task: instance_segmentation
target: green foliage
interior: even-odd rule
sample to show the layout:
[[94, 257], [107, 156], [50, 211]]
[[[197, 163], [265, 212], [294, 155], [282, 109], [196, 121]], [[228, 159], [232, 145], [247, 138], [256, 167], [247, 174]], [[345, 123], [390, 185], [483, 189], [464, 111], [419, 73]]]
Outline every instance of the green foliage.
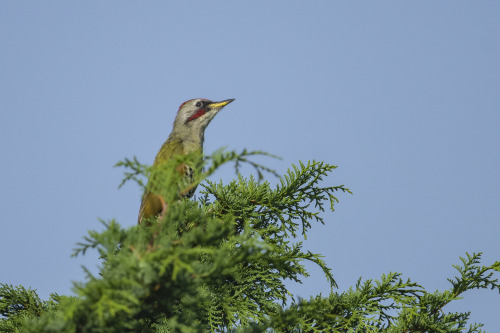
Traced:
[[50, 299], [46, 301], [41, 300], [34, 290], [23, 288], [25, 287], [19, 286], [15, 287], [11, 285], [0, 283], [0, 315], [8, 319], [4, 320], [0, 320], [0, 332], [11, 332], [15, 331], [15, 328], [20, 326], [25, 318], [38, 317], [44, 314], [52, 312], [56, 307], [59, 301], [62, 297], [56, 294], [51, 294]]
[[[307, 251], [297, 237], [306, 237], [314, 222], [324, 223], [322, 212], [338, 203], [337, 192], [351, 192], [343, 186], [320, 187], [321, 181], [334, 170], [335, 166], [315, 161], [293, 165], [275, 187], [263, 180], [263, 173], [275, 172], [247, 159], [262, 153], [245, 151], [241, 154], [219, 151], [201, 161], [197, 156], [178, 157], [167, 167], [154, 171], [134, 159], [117, 163], [126, 169], [124, 182], [134, 180], [144, 189], [156, 189], [167, 198], [168, 209], [162, 220], [146, 225], [124, 228], [115, 221], [102, 221], [103, 231], [91, 231], [75, 249], [73, 255], [83, 255], [90, 249], [97, 250], [102, 260], [97, 277], [87, 271], [86, 281], [74, 285], [75, 298], [52, 295], [49, 301], [41, 301], [34, 290], [0, 284], [0, 332], [11, 332], [306, 332], [462, 332], [468, 323], [470, 313], [446, 313], [444, 307], [469, 289], [488, 288], [500, 291], [500, 287], [494, 273], [499, 271], [500, 261], [488, 266], [480, 266], [480, 254], [467, 255], [460, 266], [454, 266], [458, 271], [458, 276], [450, 280], [451, 288], [443, 292], [428, 293], [423, 287], [409, 280], [404, 281], [399, 273], [384, 274], [380, 281], [360, 281], [346, 292], [333, 292], [336, 285], [332, 272], [319, 254]], [[308, 275], [304, 265], [307, 260], [320, 266], [332, 288], [330, 295], [295, 300], [285, 286], [285, 281], [299, 282]], [[239, 175], [228, 184], [206, 180], [217, 168], [228, 162], [234, 162], [237, 167], [247, 162], [257, 171], [257, 178]], [[174, 168], [180, 163], [190, 163], [196, 166], [196, 176], [191, 184], [184, 184]], [[197, 200], [176, 200], [177, 193], [200, 183], [202, 187], [201, 197]], [[471, 324], [468, 332], [480, 332], [481, 324]], [[150, 184], [144, 185], [147, 176]]]
[[326, 331], [343, 332], [384, 332], [391, 333], [414, 332], [479, 332], [483, 324], [470, 324], [469, 329], [465, 331], [471, 313], [445, 313], [444, 307], [452, 301], [460, 299], [460, 295], [468, 290], [478, 288], [488, 288], [495, 289], [500, 292], [500, 285], [497, 278], [493, 278], [494, 272], [500, 271], [500, 261], [488, 266], [479, 266], [481, 254], [467, 254], [467, 258], [461, 258], [463, 266], [454, 265], [460, 274], [453, 280], [449, 280], [452, 285], [448, 291], [429, 293], [421, 286], [409, 280], [403, 281], [400, 273], [391, 273], [382, 276], [380, 281], [364, 281], [358, 280], [356, 286], [343, 293], [331, 293], [328, 297], [314, 296], [308, 301], [300, 300], [271, 318], [259, 327], [259, 333], [271, 328], [274, 332], [322, 332]]

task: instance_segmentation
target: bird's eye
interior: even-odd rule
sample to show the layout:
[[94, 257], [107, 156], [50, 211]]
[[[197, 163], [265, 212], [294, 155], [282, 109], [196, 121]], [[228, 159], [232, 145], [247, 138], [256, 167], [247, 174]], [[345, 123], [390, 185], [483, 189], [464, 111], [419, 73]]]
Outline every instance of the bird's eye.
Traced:
[[203, 104], [199, 101], [194, 105], [197, 107], [201, 107], [202, 105]]

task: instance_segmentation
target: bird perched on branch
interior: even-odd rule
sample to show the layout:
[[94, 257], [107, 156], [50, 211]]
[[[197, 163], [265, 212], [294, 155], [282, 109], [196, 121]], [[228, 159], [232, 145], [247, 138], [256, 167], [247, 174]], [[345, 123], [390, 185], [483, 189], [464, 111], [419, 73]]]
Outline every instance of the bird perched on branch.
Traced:
[[[215, 102], [205, 99], [193, 99], [185, 102], [180, 106], [175, 119], [172, 132], [157, 154], [153, 164], [153, 172], [160, 166], [170, 161], [178, 155], [185, 155], [197, 152], [202, 153], [204, 138], [204, 131], [216, 114], [225, 106], [235, 100], [230, 99], [219, 102]], [[139, 212], [138, 223], [141, 223], [145, 219], [161, 216], [165, 213], [167, 206], [164, 199], [160, 193], [152, 193], [149, 188], [143, 196]], [[193, 168], [188, 165], [184, 164], [176, 166], [177, 171], [181, 172], [189, 184], [193, 181]], [[191, 197], [194, 193], [196, 186], [188, 188], [179, 194], [180, 197]], [[151, 176], [148, 182], [151, 183]]]

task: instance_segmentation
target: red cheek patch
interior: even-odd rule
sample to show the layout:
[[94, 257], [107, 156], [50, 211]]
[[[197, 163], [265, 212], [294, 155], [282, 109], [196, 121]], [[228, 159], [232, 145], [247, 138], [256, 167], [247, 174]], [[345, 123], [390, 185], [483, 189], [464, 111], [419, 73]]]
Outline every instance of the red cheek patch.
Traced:
[[200, 109], [190, 117], [188, 118], [186, 122], [189, 122], [198, 118], [204, 115], [207, 111], [206, 109]]

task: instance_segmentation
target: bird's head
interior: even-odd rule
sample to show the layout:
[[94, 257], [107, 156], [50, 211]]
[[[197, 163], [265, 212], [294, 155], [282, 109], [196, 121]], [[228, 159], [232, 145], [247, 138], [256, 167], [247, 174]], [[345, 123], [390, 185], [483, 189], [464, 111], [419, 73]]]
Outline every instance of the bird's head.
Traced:
[[210, 122], [222, 108], [233, 101], [235, 99], [229, 99], [219, 102], [215, 102], [205, 99], [193, 99], [185, 102], [180, 106], [174, 123], [174, 131], [199, 131], [203, 132]]

